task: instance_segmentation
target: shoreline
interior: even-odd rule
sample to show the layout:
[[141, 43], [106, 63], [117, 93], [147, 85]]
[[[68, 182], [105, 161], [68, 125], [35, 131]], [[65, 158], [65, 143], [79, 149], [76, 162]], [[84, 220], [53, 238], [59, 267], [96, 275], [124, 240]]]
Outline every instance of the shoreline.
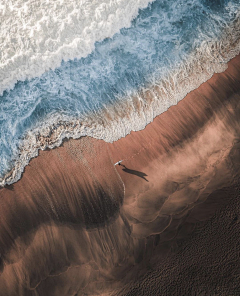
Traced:
[[45, 119], [47, 124], [43, 123], [27, 132], [24, 135], [18, 144], [20, 148], [13, 150], [14, 158], [14, 167], [0, 179], [0, 186], [7, 184], [13, 184], [19, 180], [25, 168], [33, 158], [37, 157], [40, 150], [44, 150], [48, 148], [52, 149], [61, 145], [62, 141], [66, 138], [80, 139], [81, 137], [88, 136], [97, 139], [102, 139], [107, 142], [113, 142], [127, 135], [133, 131], [143, 130], [149, 124], [158, 116], [162, 114], [182, 100], [190, 93], [213, 76], [216, 73], [221, 73], [227, 68], [227, 62], [233, 58], [240, 51], [240, 46], [237, 29], [239, 25], [240, 19], [238, 13], [231, 26], [226, 29], [220, 40], [214, 40], [207, 42], [203, 42], [199, 48], [189, 55], [188, 59], [183, 61], [172, 73], [158, 81], [152, 77], [150, 85], [145, 89], [141, 89], [130, 96], [115, 104], [111, 105], [96, 113], [90, 114], [88, 116], [76, 119], [58, 115]]

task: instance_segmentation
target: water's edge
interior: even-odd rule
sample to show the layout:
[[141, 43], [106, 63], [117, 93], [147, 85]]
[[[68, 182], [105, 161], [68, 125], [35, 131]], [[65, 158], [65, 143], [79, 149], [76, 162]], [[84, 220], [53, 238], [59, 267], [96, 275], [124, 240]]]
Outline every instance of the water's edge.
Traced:
[[221, 40], [214, 40], [210, 42], [203, 42], [199, 48], [172, 73], [160, 81], [152, 81], [147, 89], [141, 89], [133, 96], [119, 100], [115, 105], [106, 106], [106, 109], [90, 115], [86, 118], [69, 118], [65, 116], [56, 116], [53, 118], [46, 118], [46, 124], [42, 123], [39, 127], [28, 132], [22, 140], [19, 150], [19, 156], [15, 161], [14, 168], [0, 180], [0, 186], [14, 183], [20, 179], [26, 165], [27, 166], [31, 159], [38, 156], [38, 151], [60, 146], [65, 138], [70, 138], [77, 139], [83, 136], [89, 136], [98, 139], [102, 139], [107, 142], [112, 142], [124, 137], [132, 131], [138, 131], [143, 129], [157, 116], [164, 112], [170, 107], [177, 104], [181, 100], [190, 92], [197, 88], [203, 83], [212, 77], [213, 74], [222, 72], [226, 70], [229, 61], [240, 53], [240, 11], [230, 27], [223, 34]]

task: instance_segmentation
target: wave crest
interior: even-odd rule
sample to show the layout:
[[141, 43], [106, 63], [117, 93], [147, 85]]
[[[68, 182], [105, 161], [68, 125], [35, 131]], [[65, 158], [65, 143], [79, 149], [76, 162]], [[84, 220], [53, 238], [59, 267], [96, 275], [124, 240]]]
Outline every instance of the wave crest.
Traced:
[[1, 28], [0, 39], [1, 48], [0, 55], [0, 95], [2, 95], [4, 90], [13, 88], [16, 82], [39, 76], [49, 69], [54, 69], [60, 65], [62, 60], [66, 61], [70, 59], [85, 57], [93, 51], [95, 42], [111, 37], [123, 27], [130, 27], [132, 19], [137, 16], [138, 10], [146, 7], [152, 0], [105, 0], [81, 1], [75, 0], [71, 1], [63, 0], [50, 1], [46, 0], [36, 1], [26, 0], [28, 1], [16, 0], [14, 3], [4, 0], [0, 7], [0, 24]]

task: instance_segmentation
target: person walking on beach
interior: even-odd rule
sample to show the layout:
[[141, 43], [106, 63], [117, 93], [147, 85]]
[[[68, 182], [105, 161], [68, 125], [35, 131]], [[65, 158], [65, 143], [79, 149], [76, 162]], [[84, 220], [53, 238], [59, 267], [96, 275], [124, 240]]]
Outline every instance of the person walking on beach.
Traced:
[[124, 160], [122, 160], [118, 161], [118, 162], [114, 164], [114, 166], [119, 165], [121, 165], [121, 162]]

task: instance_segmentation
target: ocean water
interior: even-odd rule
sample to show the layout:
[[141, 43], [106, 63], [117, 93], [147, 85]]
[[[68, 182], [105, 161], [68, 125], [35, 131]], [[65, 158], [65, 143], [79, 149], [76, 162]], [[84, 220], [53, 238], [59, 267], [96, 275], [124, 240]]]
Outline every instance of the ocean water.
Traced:
[[0, 185], [13, 183], [19, 179], [24, 168], [32, 158], [38, 154], [39, 149], [52, 148], [60, 145], [65, 137], [77, 138], [87, 135], [103, 139], [110, 142], [126, 135], [132, 130], [139, 130], [145, 127], [153, 118], [181, 100], [190, 91], [197, 87], [215, 73], [226, 70], [226, 63], [240, 52], [240, 0], [161, 0], [151, 1], [137, 0], [66, 1], [62, 0], [52, 1], [7, 1], [3, 0], [0, 5], [0, 95]]

